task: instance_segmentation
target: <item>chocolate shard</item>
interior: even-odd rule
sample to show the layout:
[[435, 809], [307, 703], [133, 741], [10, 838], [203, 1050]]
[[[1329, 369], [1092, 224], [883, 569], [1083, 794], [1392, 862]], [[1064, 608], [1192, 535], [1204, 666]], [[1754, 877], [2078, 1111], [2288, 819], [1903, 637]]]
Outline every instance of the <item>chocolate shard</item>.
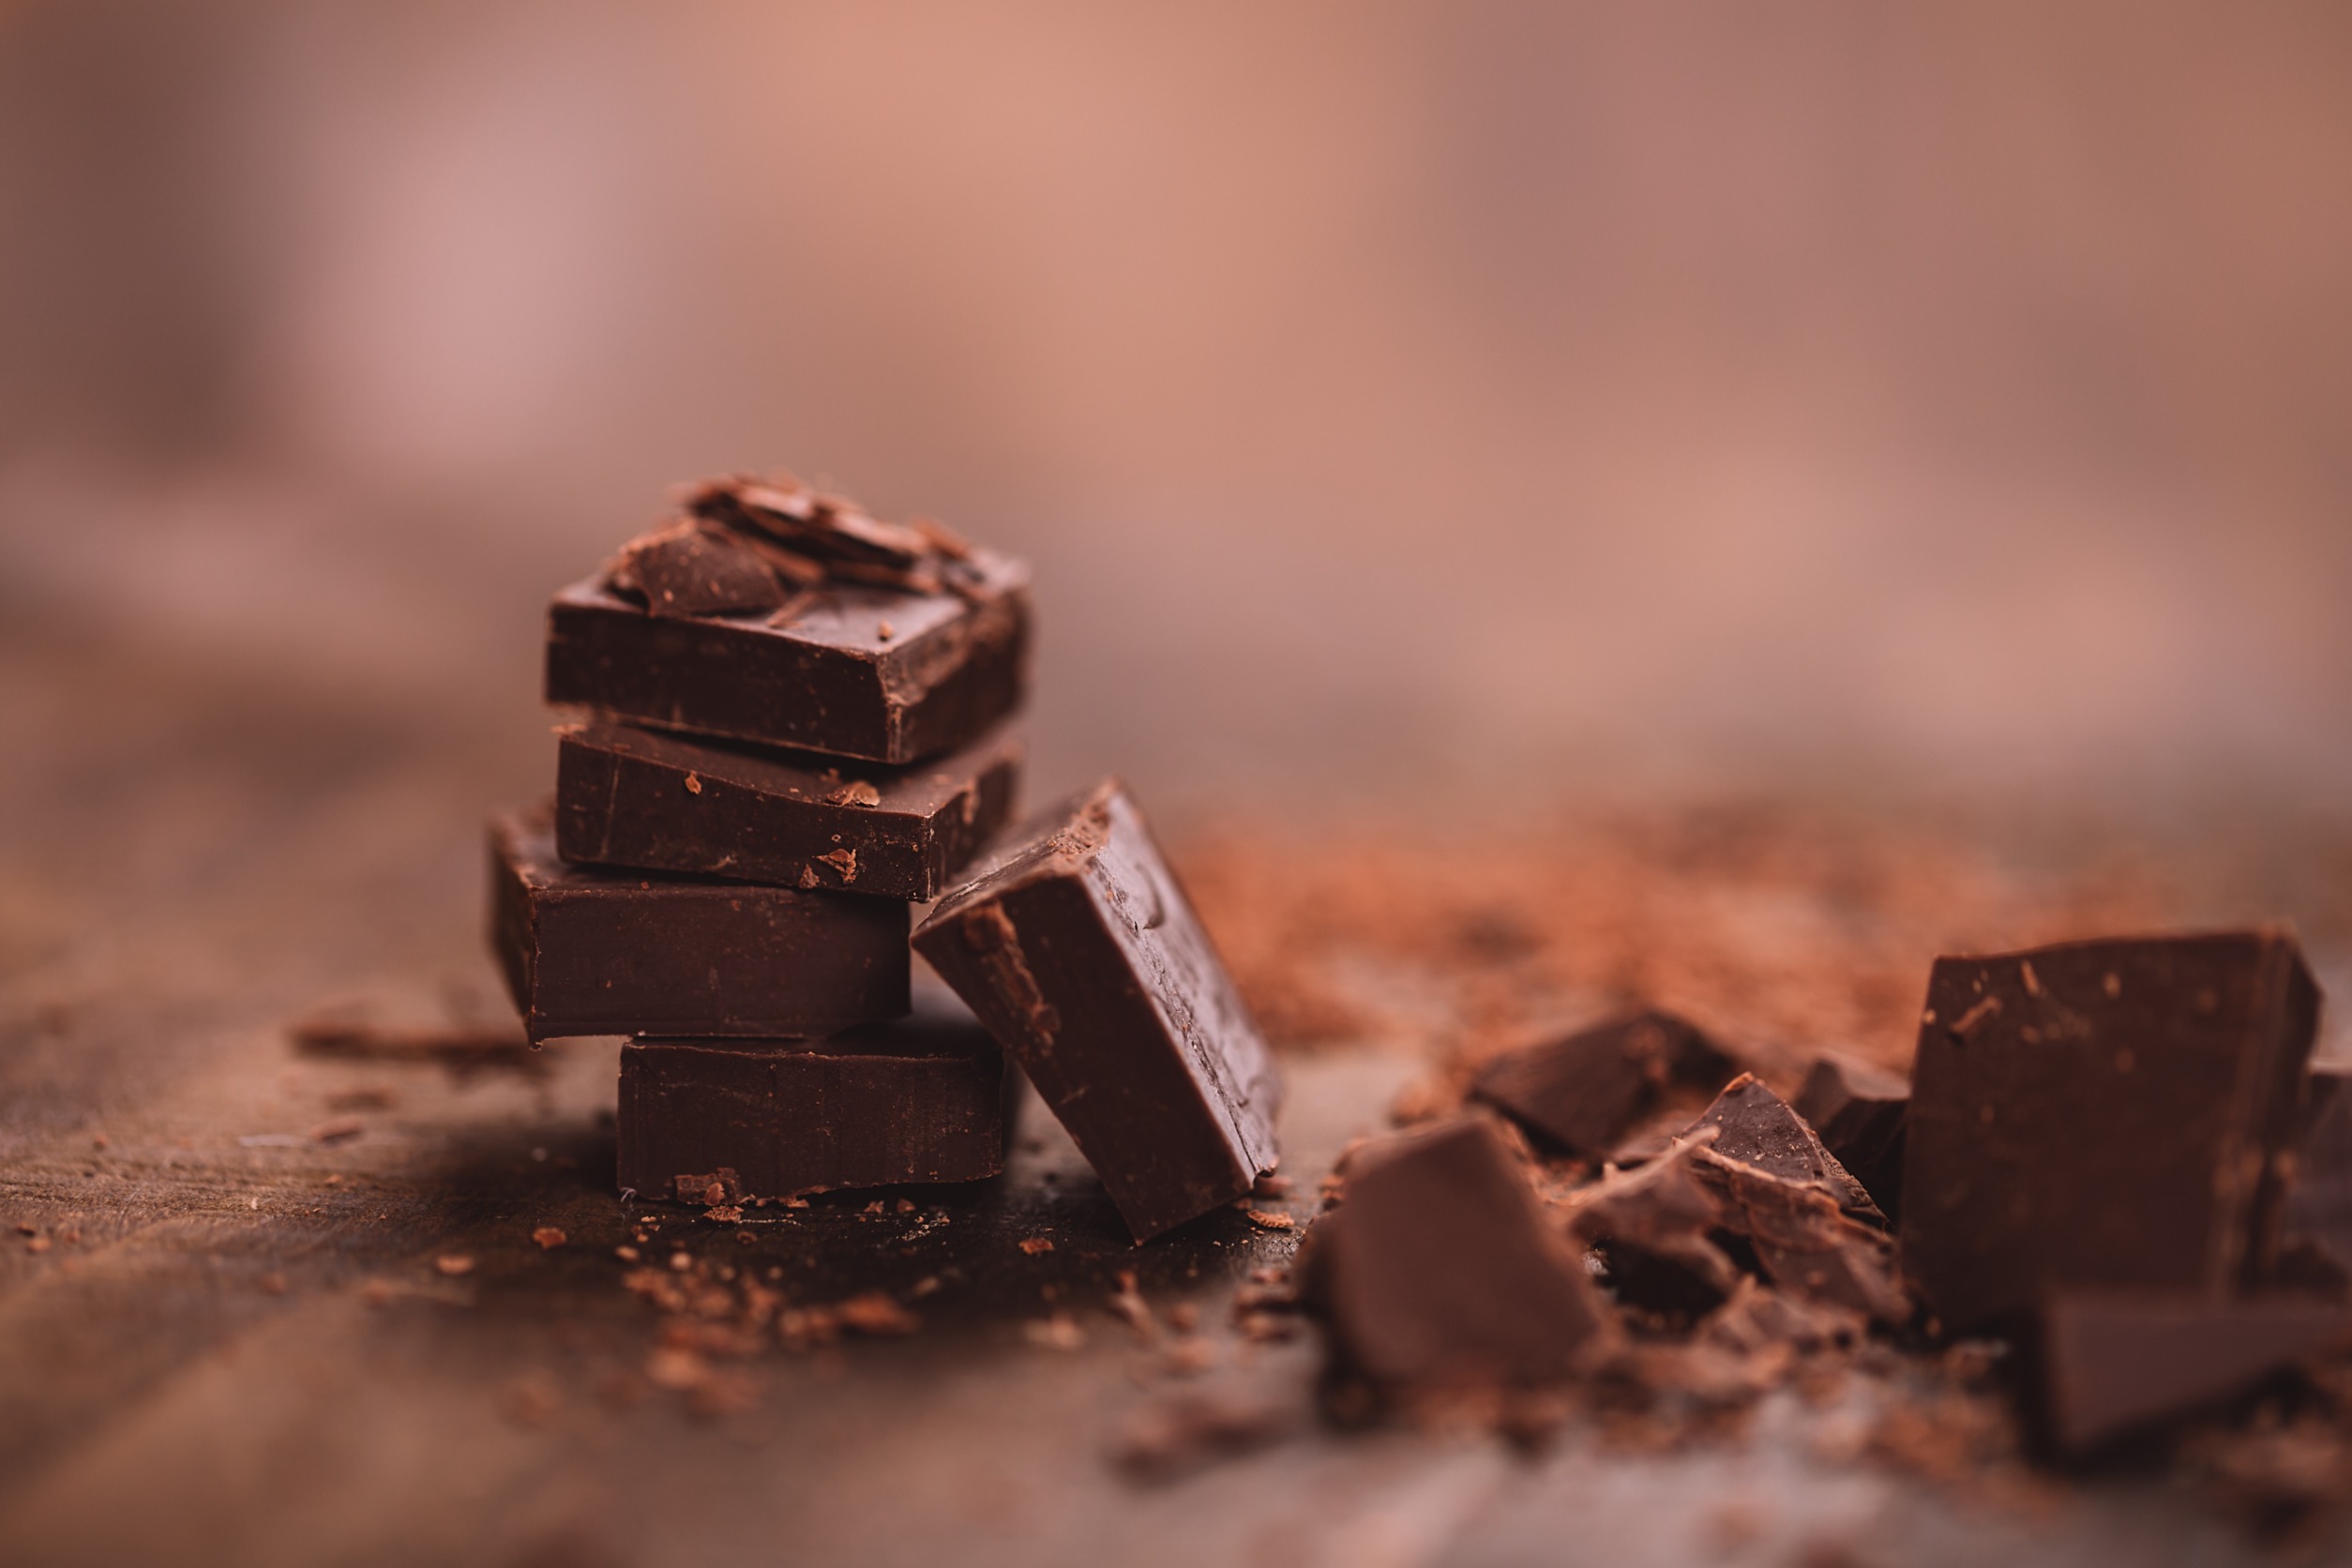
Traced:
[[977, 1181], [1001, 1173], [1010, 1126], [1007, 1075], [1000, 1050], [960, 1004], [927, 1003], [905, 1020], [862, 1027], [819, 1042], [641, 1039], [622, 1047], [616, 1165], [619, 1185], [646, 1197], [701, 1203], [784, 1198], [802, 1193], [891, 1184]]
[[1826, 1148], [1806, 1122], [1752, 1074], [1742, 1074], [1727, 1085], [1684, 1136], [1713, 1126], [1719, 1135], [1701, 1156], [1733, 1160], [1790, 1182], [1814, 1185], [1828, 1193], [1839, 1207], [1862, 1221], [1883, 1227], [1886, 1219], [1864, 1188]]
[[2316, 1256], [2318, 1261], [2312, 1272], [2341, 1284], [2352, 1277], [2352, 1093], [2346, 1093], [2346, 1075], [2335, 1069], [2314, 1069], [2307, 1078], [2303, 1125], [2294, 1152], [2292, 1181], [2284, 1199], [2283, 1243]]
[[1574, 1235], [1603, 1253], [1612, 1291], [1620, 1301], [1661, 1315], [1696, 1318], [1720, 1305], [1745, 1275], [1709, 1237], [1725, 1223], [1721, 1205], [1690, 1168], [1692, 1153], [1713, 1139], [1715, 1130], [1709, 1128], [1702, 1138], [1680, 1146], [1636, 1170], [1611, 1172], [1602, 1182], [1576, 1194], [1569, 1224]]
[[721, 533], [688, 520], [679, 520], [625, 544], [609, 578], [615, 587], [639, 593], [650, 613], [658, 616], [701, 616], [770, 611], [786, 602], [787, 589], [765, 563]]
[[656, 727], [892, 764], [914, 762], [970, 744], [1018, 708], [1025, 693], [1031, 612], [1028, 568], [1012, 559], [983, 550], [972, 554], [969, 585], [953, 594], [840, 583], [802, 596], [782, 623], [656, 616], [594, 579], [560, 591], [550, 609], [545, 691], [550, 704], [578, 706]]
[[2043, 1305], [2038, 1336], [2043, 1417], [2051, 1441], [2064, 1455], [2082, 1456], [2121, 1437], [2234, 1399], [2314, 1354], [2342, 1344], [2352, 1333], [2352, 1315], [2340, 1303], [2282, 1296], [2225, 1300], [2109, 1291], [2063, 1291]]
[[1689, 1157], [1693, 1173], [1714, 1196], [1723, 1212], [1722, 1229], [1745, 1239], [1764, 1277], [1787, 1292], [1806, 1302], [1845, 1309], [1889, 1325], [1907, 1323], [1912, 1312], [1897, 1270], [1894, 1244], [1880, 1228], [1859, 1221], [1840, 1206], [1830, 1186], [1811, 1179], [1793, 1179], [1720, 1153], [1721, 1138], [1713, 1148], [1694, 1149]]
[[2269, 930], [2087, 942], [1992, 957], [1940, 958], [1933, 969], [1914, 1067], [1904, 1178], [1904, 1264], [1947, 1328], [1966, 1330], [2026, 1316], [2051, 1292], [2073, 1288], [2148, 1289], [2219, 1296], [2264, 1280], [2273, 1269], [2283, 1184], [2320, 995], [2290, 934]]
[[1641, 1118], [1654, 1108], [1669, 1085], [1712, 1089], [1732, 1070], [1729, 1058], [1694, 1025], [1666, 1012], [1644, 1009], [1552, 1041], [1509, 1053], [1485, 1064], [1472, 1083], [1471, 1095], [1503, 1112], [1536, 1136], [1571, 1153], [1593, 1160], [1606, 1156]]
[[1257, 1026], [1136, 807], [1117, 779], [1108, 779], [1043, 813], [975, 879], [946, 896], [913, 936], [914, 945], [980, 1017], [1073, 1137], [1139, 1242], [1244, 1196], [1277, 1161], [1274, 1122], [1281, 1093], [1278, 1074]]
[[949, 756], [907, 768], [843, 770], [836, 761], [603, 722], [561, 728], [555, 816], [558, 852], [567, 861], [714, 876], [807, 888], [846, 889], [874, 897], [923, 902], [932, 901], [1012, 817], [1025, 748], [1018, 735], [1001, 730]]
[[1814, 1062], [1791, 1108], [1811, 1127], [1829, 1153], [1860, 1183], [1878, 1208], [1892, 1221], [1899, 1219], [1904, 1135], [1909, 1097], [1908, 1080], [1881, 1067], [1840, 1055], [1824, 1055]]
[[1303, 1304], [1324, 1323], [1334, 1367], [1390, 1390], [1539, 1383], [1565, 1378], [1593, 1364], [1614, 1344], [1613, 1325], [1576, 1253], [1547, 1221], [1497, 1127], [1482, 1117], [1464, 1117], [1364, 1147], [1349, 1161], [1344, 1202], [1314, 1226], [1296, 1274]]
[[543, 807], [494, 818], [490, 827], [491, 940], [531, 1041], [579, 1035], [660, 1034], [773, 1038], [820, 1036], [903, 1015], [910, 1004], [906, 905], [878, 898], [672, 877], [651, 877], [567, 866], [556, 856], [550, 811]]

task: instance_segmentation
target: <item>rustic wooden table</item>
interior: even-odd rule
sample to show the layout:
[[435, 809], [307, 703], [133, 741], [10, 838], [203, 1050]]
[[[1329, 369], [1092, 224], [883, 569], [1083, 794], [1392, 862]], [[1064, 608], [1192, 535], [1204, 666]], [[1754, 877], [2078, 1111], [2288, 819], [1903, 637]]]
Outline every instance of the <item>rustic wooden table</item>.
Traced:
[[[1250, 1269], [1283, 1259], [1291, 1239], [1228, 1214], [1134, 1250], [1073, 1152], [1032, 1104], [1016, 1169], [978, 1191], [754, 1212], [739, 1224], [625, 1207], [611, 1189], [613, 1049], [561, 1046], [526, 1069], [316, 1059], [289, 1050], [286, 1019], [352, 993], [495, 1002], [477, 945], [478, 821], [486, 805], [530, 788], [544, 749], [417, 715], [338, 702], [23, 627], [0, 634], [0, 706], [10, 721], [0, 810], [0, 1560], [11, 1562], [643, 1564], [746, 1561], [1270, 1563], [2243, 1561], [2258, 1554], [2233, 1526], [2138, 1476], [1994, 1503], [1858, 1463], [1822, 1437], [1829, 1415], [1774, 1395], [1738, 1435], [1687, 1453], [1643, 1455], [1576, 1432], [1531, 1457], [1478, 1435], [1338, 1433], [1304, 1421], [1261, 1450], [1165, 1483], [1128, 1480], [1106, 1457], [1118, 1435], [1168, 1396], [1167, 1340], [1149, 1345], [1106, 1308], [1124, 1269], [1159, 1319], [1197, 1311], [1209, 1373], [1306, 1406], [1312, 1342], [1254, 1344], [1230, 1329], [1225, 1304]], [[716, 1360], [685, 1351], [615, 1252], [626, 1245], [680, 1278], [765, 1277], [801, 1305], [887, 1289], [922, 1317], [914, 1334]], [[1371, 1047], [1296, 1057], [1283, 1130], [1298, 1214], [1346, 1138], [1374, 1127], [1414, 1061]]]

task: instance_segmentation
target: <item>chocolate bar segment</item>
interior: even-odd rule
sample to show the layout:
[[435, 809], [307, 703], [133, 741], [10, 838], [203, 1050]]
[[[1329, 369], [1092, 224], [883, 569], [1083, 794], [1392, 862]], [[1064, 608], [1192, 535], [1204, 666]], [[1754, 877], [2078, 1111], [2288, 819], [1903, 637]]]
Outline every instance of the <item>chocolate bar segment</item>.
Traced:
[[1025, 747], [1018, 735], [1000, 730], [960, 751], [907, 768], [885, 769], [602, 722], [561, 728], [555, 816], [558, 852], [567, 861], [713, 876], [924, 902], [933, 899], [1012, 817]]
[[2273, 1262], [2282, 1184], [2320, 997], [2291, 935], [2265, 931], [2088, 942], [1993, 957], [1945, 957], [1935, 964], [1919, 1039], [1907, 1133], [1902, 1232], [1905, 1265], [1948, 1328], [1967, 1329], [2025, 1315], [2050, 1292], [2068, 1288], [2130, 1288], [2218, 1296], [2263, 1278]]
[[1138, 1242], [1243, 1196], [1277, 1160], [1273, 1121], [1281, 1095], [1278, 1076], [1256, 1024], [1133, 803], [1116, 780], [1108, 780], [1040, 817], [976, 880], [948, 895], [913, 936], [916, 948], [976, 1012], [1073, 1136]]
[[1734, 1071], [1728, 1057], [1694, 1025], [1666, 1012], [1646, 1010], [1619, 1017], [1565, 1037], [1508, 1053], [1485, 1064], [1473, 1082], [1471, 1095], [1498, 1108], [1546, 1142], [1589, 1160], [1606, 1157], [1672, 1084], [1712, 1091]]
[[1843, 1056], [1824, 1055], [1814, 1063], [1791, 1108], [1811, 1126], [1823, 1145], [1861, 1184], [1889, 1219], [1899, 1219], [1902, 1167], [1909, 1094], [1908, 1080], [1885, 1069]]
[[1468, 1116], [1359, 1151], [1349, 1166], [1344, 1201], [1313, 1227], [1298, 1273], [1301, 1298], [1328, 1326], [1334, 1359], [1346, 1370], [1392, 1388], [1535, 1383], [1560, 1379], [1583, 1367], [1611, 1338], [1608, 1310], [1587, 1277], [1579, 1256], [1540, 1212], [1529, 1182], [1490, 1120]]
[[620, 1185], [647, 1197], [702, 1203], [783, 1198], [801, 1193], [890, 1184], [978, 1181], [1001, 1173], [1012, 1123], [1004, 1058], [985, 1031], [957, 1006], [951, 1014], [926, 1008], [909, 1019], [861, 1028], [822, 1042], [642, 1039], [624, 1046], [621, 1056], [617, 1178]]
[[2344, 1340], [2352, 1331], [2352, 1314], [2338, 1303], [2288, 1296], [2234, 1301], [2101, 1292], [2061, 1294], [2044, 1308], [2038, 1342], [2044, 1425], [2056, 1448], [2071, 1456], [2084, 1455], [2131, 1432], [2241, 1395], [2306, 1357]]
[[971, 585], [955, 592], [918, 593], [859, 583], [832, 584], [808, 592], [771, 614], [694, 617], [654, 614], [596, 577], [560, 591], [550, 607], [546, 699], [660, 727], [886, 763], [910, 763], [970, 744], [1018, 707], [1025, 691], [1030, 621], [1029, 569], [1009, 557], [973, 550]]
[[661, 1034], [775, 1038], [820, 1036], [902, 1016], [909, 1006], [908, 912], [904, 904], [878, 898], [664, 876], [641, 876], [567, 866], [556, 856], [550, 809], [494, 818], [490, 827], [491, 940], [532, 1041], [574, 1035]]

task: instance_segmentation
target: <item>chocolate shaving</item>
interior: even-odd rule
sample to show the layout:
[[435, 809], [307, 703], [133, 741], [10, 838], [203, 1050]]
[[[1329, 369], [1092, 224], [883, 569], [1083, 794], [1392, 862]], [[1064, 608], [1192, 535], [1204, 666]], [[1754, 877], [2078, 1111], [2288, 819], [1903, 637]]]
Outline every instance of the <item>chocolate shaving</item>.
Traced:
[[635, 593], [652, 614], [681, 617], [768, 611], [783, 604], [788, 595], [776, 568], [740, 536], [683, 518], [627, 542], [607, 578], [616, 590]]
[[[684, 490], [679, 503], [705, 532], [723, 535], [767, 565], [783, 582], [805, 589], [828, 581], [861, 584], [919, 594], [955, 593], [969, 597], [979, 584], [970, 544], [927, 518], [905, 525], [878, 519], [851, 498], [816, 491], [787, 473], [765, 477], [743, 475], [706, 480]], [[617, 568], [612, 582], [623, 589], [633, 586]]]

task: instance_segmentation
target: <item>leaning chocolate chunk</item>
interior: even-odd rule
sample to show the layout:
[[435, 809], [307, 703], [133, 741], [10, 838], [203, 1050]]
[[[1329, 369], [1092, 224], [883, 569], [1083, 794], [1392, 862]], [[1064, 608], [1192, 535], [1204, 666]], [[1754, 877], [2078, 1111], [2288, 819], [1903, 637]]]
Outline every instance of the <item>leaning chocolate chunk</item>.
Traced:
[[1608, 1154], [1672, 1083], [1711, 1092], [1732, 1069], [1728, 1057], [1692, 1024], [1666, 1012], [1648, 1010], [1621, 1017], [1554, 1041], [1508, 1053], [1485, 1064], [1472, 1084], [1471, 1096], [1495, 1107], [1539, 1137], [1567, 1152], [1595, 1160]]
[[1025, 690], [1030, 614], [1028, 568], [1008, 557], [974, 550], [969, 584], [926, 593], [852, 582], [824, 586], [799, 598], [766, 619], [733, 620], [655, 615], [596, 578], [564, 589], [550, 606], [546, 700], [666, 728], [887, 763], [913, 762], [970, 744], [1018, 706]]
[[908, 912], [903, 904], [877, 898], [671, 877], [643, 877], [567, 866], [557, 858], [550, 812], [545, 808], [494, 818], [490, 829], [491, 940], [532, 1042], [574, 1035], [654, 1034], [759, 1037], [814, 1037], [905, 1014], [909, 1003]]
[[1539, 1383], [1566, 1377], [1591, 1364], [1613, 1338], [1607, 1309], [1588, 1280], [1579, 1259], [1541, 1213], [1530, 1184], [1494, 1125], [1483, 1117], [1465, 1117], [1360, 1150], [1349, 1166], [1344, 1202], [1312, 1229], [1298, 1274], [1302, 1301], [1326, 1323], [1334, 1364], [1389, 1389]]
[[1277, 1160], [1273, 1121], [1281, 1095], [1278, 1076], [1258, 1028], [1133, 803], [1116, 780], [1107, 780], [1037, 818], [983, 874], [945, 897], [914, 935], [914, 945], [980, 1017], [1071, 1134], [1139, 1242], [1244, 1195]]
[[2043, 1306], [2038, 1341], [2043, 1419], [2051, 1441], [2063, 1454], [2080, 1456], [2122, 1436], [2246, 1394], [2294, 1364], [2352, 1336], [2352, 1313], [2336, 1302], [2291, 1297], [2257, 1297], [2236, 1301], [2114, 1292], [2062, 1292]]
[[700, 874], [810, 888], [847, 889], [876, 897], [927, 903], [1006, 824], [1013, 810], [1024, 749], [1018, 736], [1002, 730], [950, 756], [905, 768], [844, 767], [822, 758], [678, 736], [616, 723], [561, 728], [555, 819], [559, 853], [568, 861]]
[[909, 1019], [860, 1028], [821, 1042], [641, 1039], [622, 1048], [617, 1138], [617, 1183], [643, 1197], [701, 1203], [784, 1198], [807, 1192], [901, 1184], [970, 1182], [1000, 1173], [1010, 1125], [1003, 1054], [969, 1014], [958, 1006], [922, 1009]]
[[1620, 1301], [1662, 1315], [1696, 1317], [1722, 1304], [1743, 1277], [1731, 1259], [1709, 1237], [1725, 1223], [1722, 1206], [1691, 1169], [1691, 1155], [1719, 1135], [1711, 1128], [1633, 1171], [1611, 1172], [1600, 1183], [1576, 1194], [1569, 1223], [1573, 1234], [1598, 1249], [1606, 1262], [1610, 1289]]
[[608, 580], [618, 592], [639, 596], [651, 614], [664, 616], [700, 616], [775, 611], [786, 602], [788, 592], [774, 571], [753, 551], [734, 543], [724, 532], [681, 519], [626, 543], [608, 574]]
[[1883, 1227], [1885, 1219], [1860, 1183], [1829, 1153], [1812, 1128], [1753, 1074], [1742, 1074], [1730, 1082], [1684, 1136], [1713, 1126], [1720, 1133], [1700, 1159], [1731, 1159], [1790, 1182], [1816, 1185], [1830, 1195], [1840, 1208], [1866, 1222]]
[[1791, 1108], [1810, 1125], [1825, 1148], [1860, 1184], [1890, 1220], [1899, 1218], [1904, 1135], [1909, 1097], [1908, 1081], [1888, 1070], [1847, 1057], [1826, 1054], [1813, 1063]]
[[1931, 978], [1913, 1074], [1903, 1190], [1904, 1263], [1948, 1328], [1967, 1329], [2026, 1314], [2052, 1291], [2069, 1288], [2140, 1289], [2219, 1295], [2264, 1278], [2273, 1264], [2281, 1191], [2320, 997], [2291, 935], [2264, 931], [2079, 942], [1994, 957], [1939, 958]]
[[1791, 1179], [1718, 1153], [1717, 1148], [1693, 1151], [1692, 1172], [1715, 1197], [1723, 1214], [1722, 1229], [1746, 1239], [1763, 1276], [1790, 1295], [1813, 1304], [1843, 1309], [1894, 1326], [1908, 1321], [1912, 1308], [1900, 1282], [1893, 1243], [1881, 1228], [1859, 1221], [1839, 1206], [1830, 1188], [1817, 1181]]

